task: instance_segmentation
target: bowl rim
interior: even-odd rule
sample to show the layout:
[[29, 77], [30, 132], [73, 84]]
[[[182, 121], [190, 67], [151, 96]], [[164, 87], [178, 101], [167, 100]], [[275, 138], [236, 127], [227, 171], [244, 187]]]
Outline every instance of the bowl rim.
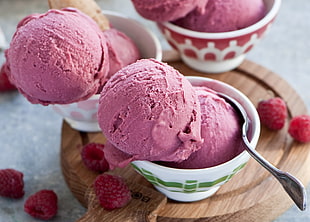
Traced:
[[271, 21], [275, 18], [280, 8], [282, 0], [274, 0], [273, 4], [271, 8], [265, 16], [259, 21], [254, 24], [242, 29], [226, 32], [218, 32], [214, 33], [208, 32], [201, 32], [189, 30], [173, 24], [170, 22], [158, 22], [158, 24], [162, 24], [161, 25], [170, 29], [178, 33], [188, 36], [196, 38], [200, 38], [205, 39], [203, 38], [218, 39], [224, 39], [236, 37], [248, 34], [254, 32], [268, 24]]
[[[250, 156], [246, 150], [244, 150], [239, 154], [232, 159], [228, 161], [218, 165], [210, 167], [205, 168], [193, 169], [182, 169], [169, 167], [158, 164], [150, 161], [142, 160], [136, 160], [132, 162], [135, 165], [144, 166], [148, 165], [148, 168], [152, 168], [157, 170], [170, 171], [175, 172], [179, 174], [196, 173], [206, 173], [206, 171], [215, 171], [219, 170], [227, 165], [229, 166], [233, 162], [235, 162], [244, 158], [250, 158]], [[255, 107], [248, 97], [246, 95], [236, 88], [222, 81], [213, 79], [212, 78], [197, 76], [185, 76], [188, 80], [192, 79], [193, 80], [199, 80], [203, 79], [203, 81], [220, 83], [220, 84], [225, 86], [225, 88], [226, 88], [233, 91], [239, 95], [242, 99], [242, 100], [247, 102], [247, 104], [253, 112], [254, 113], [254, 117], [251, 121], [256, 123], [255, 132], [253, 132], [253, 136], [250, 142], [251, 143], [257, 143], [259, 139], [260, 133], [260, 122], [258, 114]], [[241, 162], [239, 165], [242, 164]]]

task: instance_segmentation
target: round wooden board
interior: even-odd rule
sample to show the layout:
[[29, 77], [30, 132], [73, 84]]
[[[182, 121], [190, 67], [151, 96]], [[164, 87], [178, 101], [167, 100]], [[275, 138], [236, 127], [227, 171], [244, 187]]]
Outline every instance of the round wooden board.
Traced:
[[[61, 160], [62, 168], [65, 179], [69, 187], [75, 196], [84, 206], [88, 208], [88, 212], [78, 221], [114, 221], [157, 221], [161, 222], [228, 221], [272, 221], [294, 204], [279, 183], [263, 168], [252, 159], [240, 173], [233, 177], [231, 181], [222, 186], [216, 194], [209, 198], [201, 201], [189, 203], [182, 203], [169, 200], [159, 193], [141, 176], [135, 172], [131, 166], [124, 169], [118, 169], [108, 173], [121, 175], [128, 181], [135, 196], [128, 206], [120, 210], [106, 211], [97, 204], [91, 186], [97, 174], [86, 169], [81, 161], [80, 150], [82, 145], [91, 142], [105, 143], [105, 139], [101, 133], [86, 133], [73, 130], [64, 120], [62, 129]], [[289, 114], [285, 128], [279, 131], [271, 131], [262, 126], [261, 134], [257, 149], [263, 156], [277, 167], [294, 175], [306, 186], [310, 180], [310, 144], [302, 144], [294, 141], [287, 133], [288, 123], [293, 116], [307, 113], [307, 109], [301, 98], [287, 82], [271, 71], [250, 61], [244, 61], [236, 70], [220, 74], [204, 74], [191, 69], [179, 61], [168, 62], [185, 75], [202, 76], [217, 79], [230, 84], [246, 94], [256, 107], [259, 100], [275, 96], [281, 96], [287, 103]]]

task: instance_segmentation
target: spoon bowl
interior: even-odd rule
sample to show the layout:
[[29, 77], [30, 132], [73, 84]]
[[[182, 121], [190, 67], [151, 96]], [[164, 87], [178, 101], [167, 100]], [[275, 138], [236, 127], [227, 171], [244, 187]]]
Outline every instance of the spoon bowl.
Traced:
[[284, 189], [300, 210], [305, 211], [307, 203], [306, 199], [307, 197], [305, 188], [301, 182], [296, 178], [292, 175], [286, 172], [281, 171], [270, 163], [253, 148], [249, 141], [247, 137], [247, 132], [249, 124], [249, 119], [246, 112], [239, 102], [227, 95], [219, 92], [217, 94], [231, 104], [240, 115], [243, 121], [242, 130], [242, 138], [245, 146], [244, 146], [247, 152], [260, 164], [274, 176], [281, 184]]

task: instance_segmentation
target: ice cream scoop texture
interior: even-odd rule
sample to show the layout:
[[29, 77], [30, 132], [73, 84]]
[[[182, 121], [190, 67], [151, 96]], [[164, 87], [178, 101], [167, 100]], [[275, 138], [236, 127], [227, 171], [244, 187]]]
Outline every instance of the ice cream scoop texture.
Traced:
[[6, 55], [10, 70], [10, 79], [27, 99], [33, 103], [39, 103], [44, 105], [53, 104], [65, 104], [80, 101], [88, 98], [97, 92], [98, 88], [105, 79], [108, 72], [109, 67], [107, 58], [108, 54], [106, 42], [101, 31], [95, 22], [89, 17], [76, 9], [70, 8], [60, 10], [50, 10], [46, 13], [42, 14], [36, 14], [28, 16], [19, 23], [11, 42], [10, 47]]
[[148, 160], [153, 161], [157, 160], [168, 161], [181, 161], [189, 157], [191, 153], [199, 149], [202, 141], [200, 134], [200, 108], [198, 98], [194, 89], [186, 78], [176, 70], [167, 64], [151, 59], [142, 59], [122, 69], [111, 77], [102, 90], [99, 103], [98, 118], [99, 124], [104, 134], [112, 145], [117, 149], [117, 152], [121, 151], [132, 160]]
[[214, 91], [207, 87], [194, 87], [197, 93], [199, 99], [201, 110], [201, 134], [204, 141], [202, 145], [202, 148], [195, 152], [187, 159], [179, 163], [174, 162], [162, 163], [162, 164], [170, 167], [188, 169], [196, 169], [216, 166], [232, 159], [244, 150], [243, 143], [241, 137], [241, 124], [239, 116], [235, 109]]
[[183, 17], [196, 8], [199, 12], [203, 12], [205, 10], [205, 6], [209, 0], [131, 0], [135, 8], [139, 13], [141, 15], [145, 18], [155, 21], [159, 22], [176, 20], [177, 19]]

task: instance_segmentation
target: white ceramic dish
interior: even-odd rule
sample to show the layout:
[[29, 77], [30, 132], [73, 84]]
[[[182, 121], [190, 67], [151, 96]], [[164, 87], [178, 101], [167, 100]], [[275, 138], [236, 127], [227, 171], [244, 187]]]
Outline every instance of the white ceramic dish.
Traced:
[[[227, 182], [246, 165], [250, 157], [246, 150], [239, 154], [239, 155], [225, 163], [212, 167], [200, 169], [179, 169], [167, 167], [148, 161], [136, 161], [132, 162], [133, 167], [150, 182], [154, 185], [155, 188], [164, 194], [169, 198], [177, 201], [188, 202], [197, 201], [209, 197], [215, 193], [221, 186]], [[245, 95], [233, 87], [225, 83], [212, 79], [201, 77], [187, 77], [194, 86], [206, 86], [216, 91], [229, 95], [240, 103], [246, 111], [249, 117], [251, 123], [248, 132], [248, 136], [253, 147], [256, 147], [260, 133], [260, 121], [255, 107]]]

